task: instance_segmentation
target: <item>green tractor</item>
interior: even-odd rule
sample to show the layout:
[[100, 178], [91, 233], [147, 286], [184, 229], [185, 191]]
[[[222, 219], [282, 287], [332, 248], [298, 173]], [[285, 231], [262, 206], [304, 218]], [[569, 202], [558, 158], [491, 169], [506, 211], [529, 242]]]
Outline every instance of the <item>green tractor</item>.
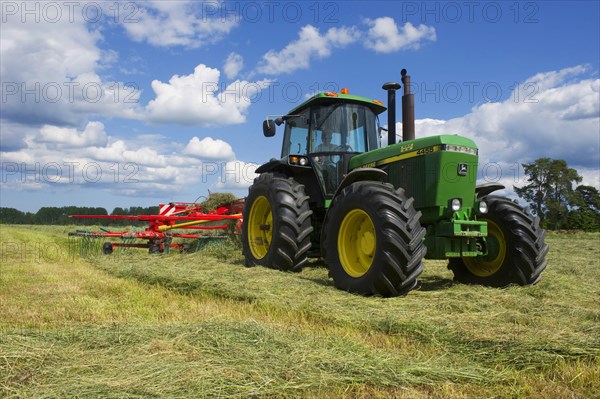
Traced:
[[417, 285], [423, 259], [449, 259], [449, 268], [458, 282], [500, 287], [512, 284], [524, 285], [537, 283], [547, 263], [545, 259], [548, 249], [539, 221], [510, 199], [490, 194], [505, 187], [491, 183], [476, 186], [478, 148], [472, 140], [456, 135], [444, 135], [414, 139], [414, 98], [410, 91], [410, 77], [402, 70], [404, 93], [402, 98], [403, 140], [396, 144], [395, 91], [401, 87], [398, 83], [386, 83], [382, 88], [388, 92], [388, 145], [381, 148], [378, 115], [387, 110], [380, 101], [349, 94], [347, 88], [338, 93], [320, 93], [293, 109], [287, 115], [263, 122], [264, 136], [275, 136], [276, 125], [285, 124], [281, 158], [269, 161], [255, 170], [259, 175], [249, 189], [243, 215], [242, 241], [246, 266], [260, 265], [286, 271], [297, 271], [307, 264], [309, 257], [321, 257], [326, 264], [336, 287], [350, 292], [388, 297], [406, 294]]

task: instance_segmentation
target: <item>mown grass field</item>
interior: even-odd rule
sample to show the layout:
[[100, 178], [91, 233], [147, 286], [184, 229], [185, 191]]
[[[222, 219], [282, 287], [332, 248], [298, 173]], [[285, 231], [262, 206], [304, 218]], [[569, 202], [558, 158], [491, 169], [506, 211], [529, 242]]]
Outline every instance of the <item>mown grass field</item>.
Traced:
[[243, 266], [240, 250], [233, 243], [216, 243], [195, 254], [148, 255], [144, 250], [85, 258], [70, 253], [66, 227], [0, 225], [0, 397], [144, 397], [245, 398], [252, 397], [355, 398], [600, 398], [600, 234], [549, 235], [549, 266], [538, 286], [498, 289], [454, 284], [444, 261], [426, 261], [420, 288], [405, 297], [387, 299], [362, 297], [335, 290], [325, 268], [317, 264], [296, 274]]

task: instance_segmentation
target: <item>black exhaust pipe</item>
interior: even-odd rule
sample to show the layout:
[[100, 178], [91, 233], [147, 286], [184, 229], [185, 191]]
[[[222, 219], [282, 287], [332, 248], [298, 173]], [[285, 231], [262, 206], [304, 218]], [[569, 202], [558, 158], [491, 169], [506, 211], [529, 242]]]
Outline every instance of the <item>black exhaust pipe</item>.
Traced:
[[400, 88], [400, 84], [393, 82], [388, 82], [383, 85], [382, 88], [387, 91], [388, 95], [388, 145], [396, 144], [396, 108], [395, 91]]
[[402, 98], [402, 119], [403, 141], [406, 141], [415, 139], [415, 128], [414, 105], [414, 94], [411, 93], [410, 88], [410, 77], [407, 73], [406, 69], [402, 69], [401, 74], [402, 78], [401, 79], [402, 83], [404, 86], [404, 94]]

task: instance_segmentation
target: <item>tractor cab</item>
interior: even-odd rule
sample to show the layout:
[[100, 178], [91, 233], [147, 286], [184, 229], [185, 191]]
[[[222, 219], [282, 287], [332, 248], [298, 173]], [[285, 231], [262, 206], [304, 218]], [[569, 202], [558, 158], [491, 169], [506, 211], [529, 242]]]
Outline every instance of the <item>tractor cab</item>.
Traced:
[[[350, 159], [356, 155], [376, 149], [380, 147], [378, 114], [386, 110], [380, 102], [361, 97], [335, 93], [320, 93], [294, 109], [287, 115], [274, 121], [264, 121], [265, 136], [274, 135], [274, 124], [285, 124], [281, 160], [294, 168], [312, 169], [318, 181], [325, 199], [331, 199], [347, 172]], [[272, 132], [268, 131], [271, 126]]]

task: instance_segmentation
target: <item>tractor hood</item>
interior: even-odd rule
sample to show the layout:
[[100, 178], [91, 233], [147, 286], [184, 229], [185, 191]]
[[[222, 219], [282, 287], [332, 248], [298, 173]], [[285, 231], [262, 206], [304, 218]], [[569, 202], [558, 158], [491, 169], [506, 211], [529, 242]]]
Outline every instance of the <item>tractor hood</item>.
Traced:
[[439, 151], [461, 152], [473, 155], [477, 155], [478, 151], [476, 144], [470, 139], [463, 136], [453, 135], [442, 135], [438, 136], [426, 137], [399, 143], [361, 154], [357, 155], [351, 159], [349, 166], [350, 170], [360, 167], [379, 167], [394, 162], [405, 159], [422, 156]]

